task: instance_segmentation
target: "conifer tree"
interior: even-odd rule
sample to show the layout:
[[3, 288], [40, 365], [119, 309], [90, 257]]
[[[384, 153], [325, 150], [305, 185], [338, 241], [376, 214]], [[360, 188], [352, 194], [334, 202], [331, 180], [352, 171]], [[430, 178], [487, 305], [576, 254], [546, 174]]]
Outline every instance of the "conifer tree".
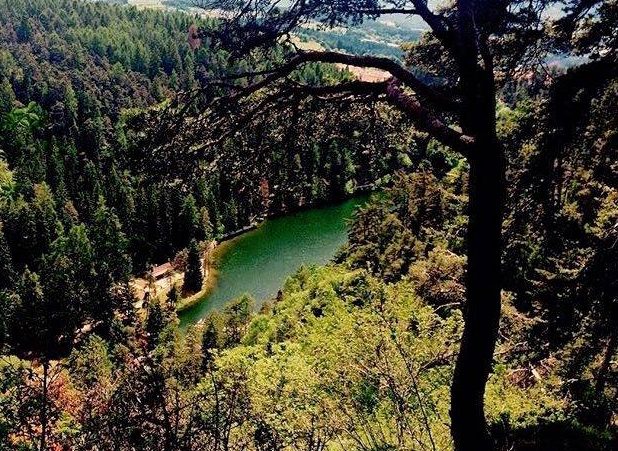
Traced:
[[200, 249], [196, 240], [192, 240], [188, 249], [187, 266], [184, 278], [184, 283], [183, 288], [185, 292], [192, 293], [198, 292], [202, 289], [203, 279], [203, 272]]

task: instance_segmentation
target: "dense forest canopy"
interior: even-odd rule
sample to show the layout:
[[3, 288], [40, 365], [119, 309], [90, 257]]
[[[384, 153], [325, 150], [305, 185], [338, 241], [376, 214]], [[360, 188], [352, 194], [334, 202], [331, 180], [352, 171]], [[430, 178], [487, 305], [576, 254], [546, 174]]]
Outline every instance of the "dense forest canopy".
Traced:
[[[80, 2], [33, 2], [3, 4], [2, 90], [4, 111], [2, 148], [8, 165], [6, 178], [11, 180], [12, 198], [6, 213], [27, 216], [34, 186], [51, 191], [56, 210], [74, 209], [79, 221], [89, 226], [99, 203], [114, 211], [128, 240], [128, 253], [137, 271], [168, 258], [194, 238], [204, 239], [206, 234], [220, 235], [244, 225], [263, 213], [259, 187], [262, 177], [270, 186], [272, 212], [344, 196], [359, 186], [375, 182], [400, 164], [401, 150], [384, 147], [384, 140], [364, 139], [360, 145], [347, 138], [382, 121], [379, 115], [359, 125], [354, 110], [349, 110], [337, 121], [328, 121], [337, 112], [306, 104], [301, 111], [312, 110], [308, 115], [291, 110], [278, 122], [258, 124], [249, 132], [209, 150], [219, 155], [219, 165], [206, 175], [199, 160], [190, 160], [191, 168], [182, 168], [181, 180], [163, 179], [149, 169], [162, 166], [161, 160], [142, 145], [140, 130], [132, 129], [132, 124], [141, 124], [147, 111], [180, 90], [187, 91], [199, 87], [203, 80], [225, 70], [226, 54], [209, 50], [205, 45], [193, 52], [185, 39], [193, 19], [185, 14], [166, 14]], [[298, 75], [306, 80], [344, 76], [331, 69], [314, 66]], [[12, 246], [20, 246], [19, 234], [27, 233], [16, 217], [4, 232]], [[21, 253], [20, 267], [35, 269], [35, 260], [46, 251], [45, 247]], [[248, 168], [240, 164], [244, 147], [258, 147], [256, 166]], [[294, 117], [306, 118], [292, 130], [286, 125]], [[283, 148], [293, 132], [295, 149]]]
[[[0, 449], [35, 450], [441, 450], [446, 449], [615, 450], [618, 405], [618, 122], [618, 66], [616, 39], [618, 4], [615, 0], [515, 1], [457, 1], [439, 6], [423, 1], [293, 1], [281, 8], [278, 2], [200, 2], [229, 12], [224, 16], [187, 11], [136, 9], [122, 1], [12, 0], [0, 6]], [[367, 188], [377, 192], [353, 217], [346, 244], [326, 267], [301, 267], [259, 312], [245, 295], [184, 331], [179, 330], [176, 311], [182, 287], [192, 293], [202, 288], [201, 246], [269, 216], [343, 199]], [[382, 27], [366, 23], [394, 12], [424, 20], [426, 32], [392, 53], [378, 47], [330, 42], [329, 26], [375, 31]], [[185, 284], [137, 309], [131, 278], [172, 259], [186, 260]], [[379, 79], [366, 79], [348, 67], [379, 69]], [[297, 43], [322, 39], [317, 51]]]

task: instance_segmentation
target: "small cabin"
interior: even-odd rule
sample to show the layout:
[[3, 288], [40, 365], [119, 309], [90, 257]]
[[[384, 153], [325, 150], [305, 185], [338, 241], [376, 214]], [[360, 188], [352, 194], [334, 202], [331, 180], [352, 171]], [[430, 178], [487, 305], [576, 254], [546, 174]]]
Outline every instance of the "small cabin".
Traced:
[[173, 271], [173, 267], [171, 263], [167, 263], [153, 267], [153, 268], [150, 274], [153, 280], [157, 281], [162, 279], [171, 275]]

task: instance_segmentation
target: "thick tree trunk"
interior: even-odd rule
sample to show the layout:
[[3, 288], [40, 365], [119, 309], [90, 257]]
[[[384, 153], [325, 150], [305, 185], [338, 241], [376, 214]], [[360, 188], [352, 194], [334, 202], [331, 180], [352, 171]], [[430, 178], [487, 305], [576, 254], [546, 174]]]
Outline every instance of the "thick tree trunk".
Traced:
[[470, 159], [468, 250], [467, 275], [467, 298], [465, 310], [465, 326], [452, 385], [451, 414], [453, 439], [457, 451], [480, 451], [493, 449], [493, 443], [487, 429], [484, 412], [484, 399], [485, 387], [491, 368], [498, 329], [500, 314], [501, 279], [500, 275], [501, 245], [501, 230], [504, 182], [504, 168], [500, 147], [494, 139], [480, 144], [474, 151], [477, 155]]
[[[505, 186], [505, 164], [503, 150], [497, 138], [495, 115], [496, 107], [493, 63], [486, 44], [474, 26], [475, 21], [474, 2], [467, 0], [459, 0], [459, 50], [460, 85], [463, 101], [460, 119], [463, 131], [476, 139], [474, 145], [469, 149], [468, 160], [470, 165], [469, 186], [469, 221], [467, 239], [467, 257], [465, 325], [451, 388], [451, 429], [456, 451], [489, 451], [495, 448], [487, 427], [484, 411], [484, 401], [485, 387], [491, 370], [499, 323], [501, 306], [501, 233]], [[482, 57], [482, 67], [478, 64]]]

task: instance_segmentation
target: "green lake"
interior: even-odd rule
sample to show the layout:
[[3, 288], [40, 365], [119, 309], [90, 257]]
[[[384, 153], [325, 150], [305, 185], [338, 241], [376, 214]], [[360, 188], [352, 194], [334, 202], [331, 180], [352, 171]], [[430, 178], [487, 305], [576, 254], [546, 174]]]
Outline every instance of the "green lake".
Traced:
[[332, 258], [339, 247], [345, 244], [350, 219], [356, 207], [366, 202], [367, 196], [361, 196], [336, 205], [297, 212], [281, 217], [267, 220], [257, 228], [222, 244], [217, 254], [214, 264], [217, 270], [217, 281], [212, 291], [195, 305], [179, 313], [181, 327], [196, 322], [214, 310], [220, 309], [229, 301], [246, 293], [256, 299], [256, 309], [266, 300], [274, 298], [288, 276], [294, 273], [300, 265], [324, 264]]

